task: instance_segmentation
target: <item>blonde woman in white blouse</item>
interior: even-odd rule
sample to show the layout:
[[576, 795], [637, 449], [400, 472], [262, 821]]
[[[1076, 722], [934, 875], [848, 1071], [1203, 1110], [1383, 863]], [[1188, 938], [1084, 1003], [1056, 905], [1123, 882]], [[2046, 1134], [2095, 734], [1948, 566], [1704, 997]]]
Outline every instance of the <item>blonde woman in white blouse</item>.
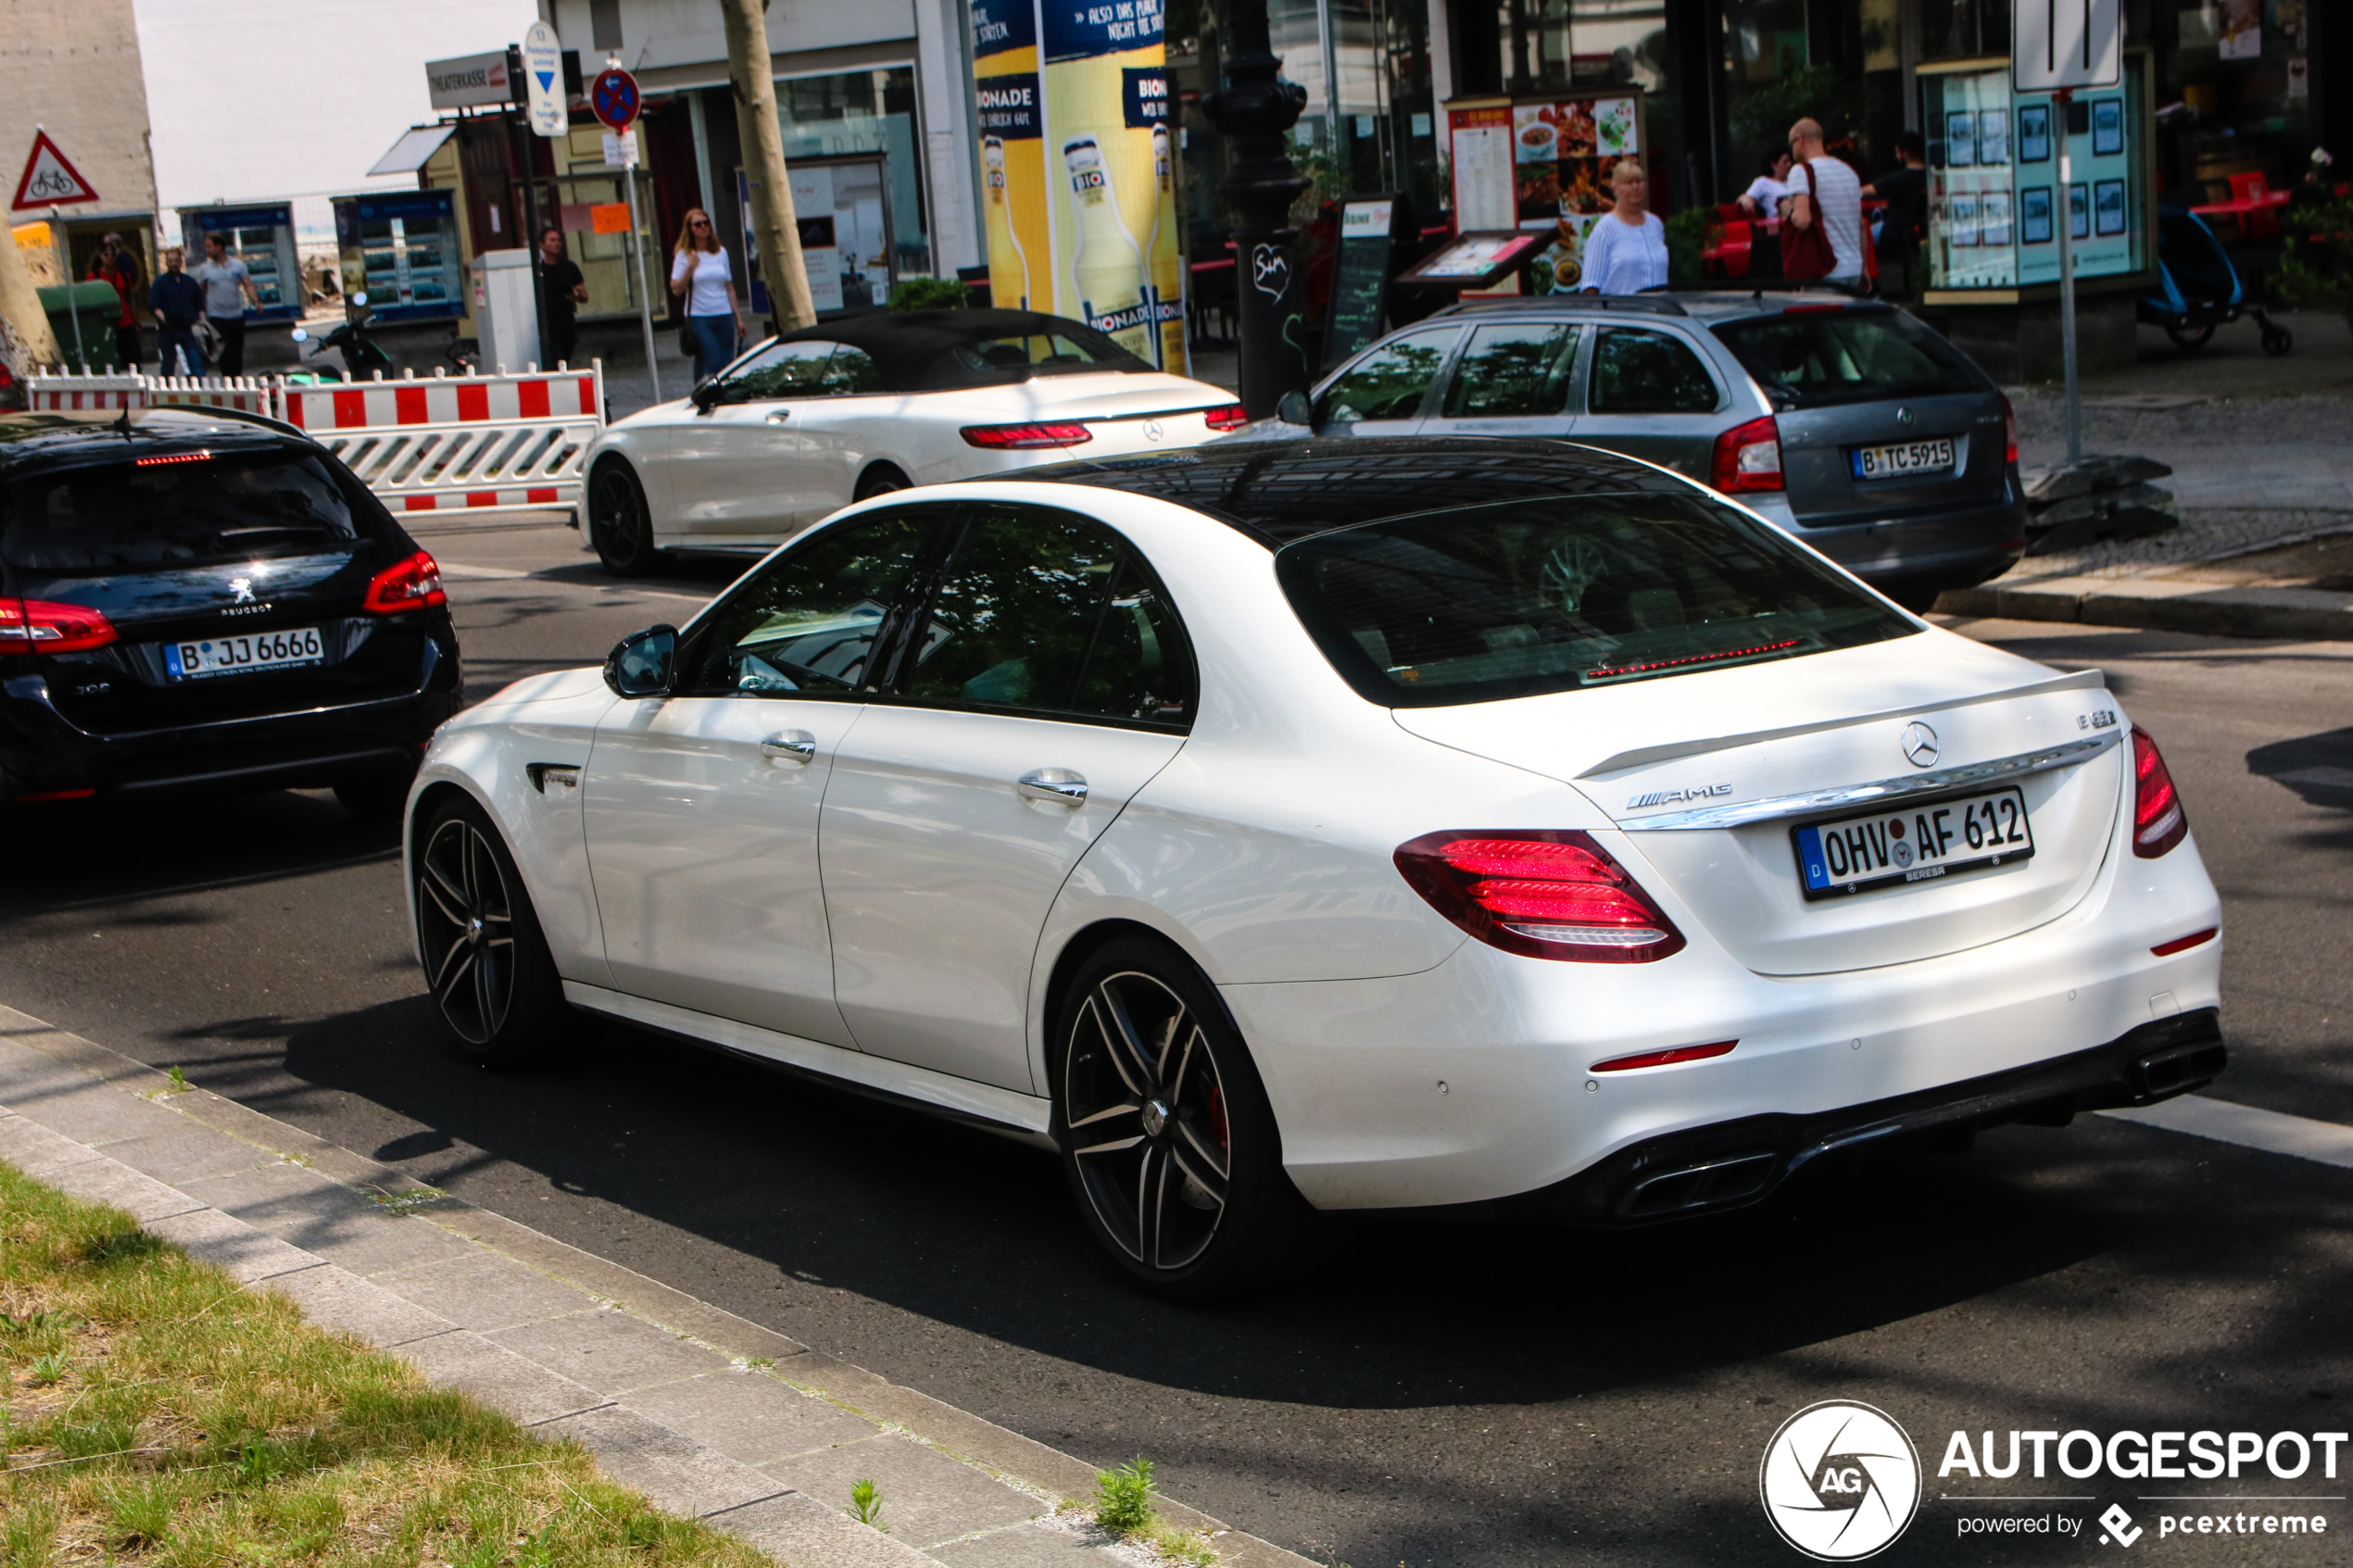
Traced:
[[736, 357], [744, 329], [742, 311], [733, 286], [728, 253], [717, 241], [711, 219], [703, 208], [689, 208], [674, 249], [670, 286], [673, 295], [686, 299], [688, 326], [695, 347], [695, 374], [698, 384], [716, 373]]
[[1630, 294], [1665, 285], [1668, 280], [1668, 259], [1661, 220], [1647, 209], [1647, 175], [1638, 158], [1622, 158], [1611, 171], [1616, 207], [1592, 223], [1583, 246], [1581, 282], [1583, 293]]

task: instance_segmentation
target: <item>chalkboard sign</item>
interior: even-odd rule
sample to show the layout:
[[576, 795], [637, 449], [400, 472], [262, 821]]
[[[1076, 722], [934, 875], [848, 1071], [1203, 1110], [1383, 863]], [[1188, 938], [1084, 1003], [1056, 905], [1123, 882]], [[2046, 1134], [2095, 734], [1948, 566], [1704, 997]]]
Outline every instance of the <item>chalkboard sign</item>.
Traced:
[[1356, 354], [1380, 334], [1390, 261], [1392, 225], [1398, 199], [1386, 197], [1350, 199], [1342, 203], [1339, 241], [1331, 282], [1329, 323], [1324, 336], [1323, 365], [1327, 369]]

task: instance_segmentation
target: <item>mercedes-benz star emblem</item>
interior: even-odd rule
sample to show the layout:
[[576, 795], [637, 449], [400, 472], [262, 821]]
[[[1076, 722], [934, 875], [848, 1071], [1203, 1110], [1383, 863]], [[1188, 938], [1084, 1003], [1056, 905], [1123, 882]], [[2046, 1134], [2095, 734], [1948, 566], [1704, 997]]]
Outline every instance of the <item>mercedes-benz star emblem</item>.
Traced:
[[1162, 441], [1164, 435], [1164, 428], [1159, 420], [1146, 420], [1142, 425], [1142, 433], [1147, 440], [1155, 443]]
[[1924, 768], [1935, 763], [1940, 754], [1940, 745], [1936, 732], [1924, 722], [1914, 721], [1907, 724], [1902, 733], [1899, 743], [1906, 758], [1915, 766]]
[[1916, 423], [1916, 414], [1907, 407], [1899, 407], [1896, 415], [1897, 421], [1908, 429]]

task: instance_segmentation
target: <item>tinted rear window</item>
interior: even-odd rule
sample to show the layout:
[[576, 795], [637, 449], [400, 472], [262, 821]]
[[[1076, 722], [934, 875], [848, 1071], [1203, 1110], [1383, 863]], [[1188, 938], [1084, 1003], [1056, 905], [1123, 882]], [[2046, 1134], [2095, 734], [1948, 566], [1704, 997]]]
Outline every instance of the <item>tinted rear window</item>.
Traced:
[[13, 568], [52, 573], [103, 574], [317, 552], [374, 536], [382, 525], [354, 505], [340, 482], [316, 456], [299, 450], [168, 455], [159, 460], [102, 464], [49, 470], [19, 478], [8, 486], [0, 552]]
[[1698, 495], [1634, 494], [1511, 502], [1431, 513], [1317, 534], [1279, 550], [1277, 571], [1294, 609], [1337, 670], [1367, 699], [1390, 707], [1446, 706], [1622, 684], [1852, 646], [1915, 633], [1917, 626], [1763, 524]]
[[1756, 382], [1780, 406], [1804, 408], [1895, 396], [1919, 396], [1982, 390], [1983, 383], [1966, 358], [1936, 333], [1897, 310], [1838, 308], [1791, 313], [1718, 325], [1714, 329]]

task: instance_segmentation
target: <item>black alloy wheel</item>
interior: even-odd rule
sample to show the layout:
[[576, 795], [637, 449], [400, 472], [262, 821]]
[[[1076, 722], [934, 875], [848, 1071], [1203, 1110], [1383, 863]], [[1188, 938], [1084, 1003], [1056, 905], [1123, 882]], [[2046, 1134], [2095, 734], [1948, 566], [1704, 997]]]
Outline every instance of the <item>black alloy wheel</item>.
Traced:
[[649, 575], [660, 571], [664, 555], [654, 546], [649, 512], [640, 482], [626, 463], [615, 459], [599, 465], [593, 477], [588, 496], [590, 540], [605, 568], [620, 576]]
[[479, 808], [464, 800], [445, 805], [420, 828], [416, 859], [416, 919], [425, 978], [443, 1022], [465, 1052], [485, 1066], [522, 1066], [547, 1059], [564, 1011], [560, 980], [513, 860]]
[[1224, 1298], [1263, 1280], [1282, 1234], [1304, 1208], [1281, 1168], [1277, 1128], [1246, 1049], [1205, 981], [1180, 956], [1151, 942], [1125, 940], [1106, 946], [1076, 977], [1063, 1010], [1054, 1117], [1067, 1173], [1091, 1229], [1131, 1278], [1161, 1294], [1198, 1300]]

